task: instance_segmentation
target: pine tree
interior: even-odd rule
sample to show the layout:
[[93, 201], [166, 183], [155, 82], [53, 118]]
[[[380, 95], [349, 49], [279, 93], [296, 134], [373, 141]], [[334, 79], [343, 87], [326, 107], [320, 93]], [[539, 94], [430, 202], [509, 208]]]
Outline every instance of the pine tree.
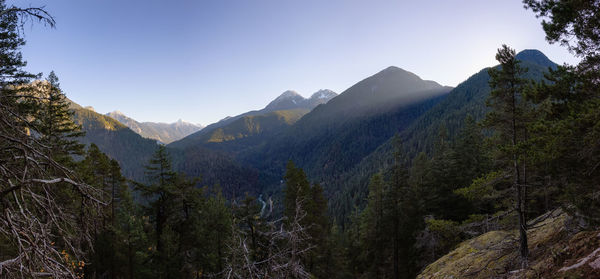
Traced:
[[500, 63], [500, 69], [489, 69], [491, 92], [487, 104], [491, 109], [484, 121], [485, 126], [493, 129], [497, 146], [496, 153], [497, 157], [502, 164], [500, 167], [504, 169], [512, 179], [512, 183], [515, 194], [515, 210], [518, 216], [519, 240], [519, 248], [522, 266], [528, 266], [527, 227], [526, 207], [527, 196], [525, 156], [523, 149], [527, 138], [526, 127], [526, 113], [528, 108], [523, 96], [523, 92], [527, 82], [521, 77], [526, 71], [515, 57], [515, 51], [504, 44], [495, 57]]
[[598, 21], [600, 11], [597, 1], [535, 0], [524, 0], [525, 6], [535, 12], [536, 16], [543, 18], [542, 25], [548, 42], [564, 45], [574, 54], [582, 59], [580, 64], [560, 66], [546, 77], [549, 83], [538, 83], [533, 89], [530, 95], [531, 99], [536, 105], [536, 120], [530, 126], [533, 137], [537, 167], [543, 171], [545, 179], [541, 194], [545, 207], [551, 207], [556, 200], [550, 197], [562, 196], [561, 202], [568, 205], [563, 208], [570, 211], [575, 207], [577, 215], [583, 216], [591, 223], [600, 224], [600, 200], [597, 195], [598, 191], [597, 182], [600, 178], [600, 37], [600, 25]]
[[327, 201], [324, 195], [324, 191], [320, 184], [316, 183], [310, 188], [305, 204], [306, 216], [302, 221], [301, 224], [307, 228], [307, 233], [310, 238], [309, 243], [315, 247], [306, 254], [306, 267], [309, 272], [315, 276], [321, 278], [326, 276], [331, 273], [329, 262], [329, 258], [324, 257], [327, 253], [328, 249], [330, 229], [330, 222], [329, 217], [327, 214]]
[[302, 260], [304, 265], [310, 273], [319, 276], [325, 276], [327, 268], [322, 256], [328, 248], [327, 245], [330, 225], [329, 218], [327, 214], [327, 202], [323, 193], [323, 189], [319, 184], [315, 184], [311, 187], [304, 171], [300, 168], [296, 168], [293, 162], [289, 161], [287, 166], [287, 170], [284, 178], [286, 183], [286, 187], [284, 191], [284, 215], [287, 220], [293, 220], [297, 214], [298, 204], [299, 202], [306, 215], [302, 219], [299, 224], [306, 229], [307, 234], [310, 239], [301, 244], [307, 249], [313, 247], [303, 256]]
[[310, 184], [303, 170], [299, 168], [296, 168], [295, 164], [290, 160], [286, 167], [286, 172], [284, 178], [286, 186], [284, 190], [284, 215], [289, 217], [296, 215], [296, 202], [298, 198], [303, 202], [309, 202], [308, 197], [310, 190]]
[[[81, 270], [72, 265], [83, 260], [85, 248], [90, 244], [92, 230], [88, 213], [94, 208], [105, 203], [100, 191], [80, 181], [69, 165], [62, 164], [60, 158], [68, 158], [66, 153], [52, 153], [45, 141], [46, 133], [36, 122], [43, 120], [44, 115], [39, 96], [34, 95], [32, 86], [27, 85], [33, 76], [22, 69], [25, 65], [19, 50], [24, 44], [19, 28], [28, 20], [36, 20], [54, 27], [54, 19], [42, 8], [21, 8], [6, 4], [5, 0], [0, 0], [0, 198], [3, 202], [2, 208], [4, 217], [0, 223], [0, 242], [2, 253], [1, 274], [11, 277], [31, 278], [36, 277], [77, 278]], [[72, 203], [63, 203], [55, 197], [67, 188], [81, 196], [81, 204], [86, 217], [78, 219], [79, 213], [71, 207]]]
[[360, 224], [361, 232], [361, 240], [362, 250], [365, 256], [366, 265], [370, 267], [370, 273], [372, 278], [382, 278], [381, 266], [385, 262], [387, 253], [390, 249], [387, 249], [388, 240], [385, 233], [384, 228], [384, 182], [381, 174], [375, 174], [371, 179], [369, 186], [369, 190], [367, 206], [363, 211]]
[[59, 162], [67, 163], [72, 159], [72, 155], [82, 155], [83, 151], [83, 145], [76, 139], [85, 135], [85, 132], [81, 131], [81, 127], [73, 122], [73, 117], [74, 113], [70, 108], [70, 104], [66, 97], [60, 88], [56, 74], [52, 71], [48, 76], [45, 81], [33, 84], [37, 93], [42, 99], [40, 103], [40, 115], [37, 121], [39, 123], [38, 130], [41, 134], [41, 141], [45, 143], [49, 149], [49, 153]]
[[227, 204], [225, 199], [221, 191], [218, 187], [213, 190], [214, 194], [207, 198], [204, 211], [203, 222], [195, 230], [203, 234], [201, 247], [207, 247], [201, 251], [203, 253], [202, 260], [202, 270], [206, 273], [211, 274], [217, 274], [224, 270], [226, 257], [227, 247], [230, 246], [229, 238], [222, 232], [227, 232], [231, 230], [233, 219], [231, 209]]
[[115, 277], [132, 279], [135, 278], [148, 278], [153, 275], [150, 269], [143, 265], [151, 258], [147, 248], [151, 245], [144, 227], [145, 219], [140, 205], [135, 203], [128, 185], [124, 184], [120, 190], [119, 205], [116, 210], [115, 221], [115, 242], [116, 250], [115, 261], [118, 263]]
[[394, 164], [390, 170], [389, 175], [389, 181], [384, 192], [384, 223], [387, 225], [385, 229], [385, 234], [389, 235], [392, 248], [391, 262], [392, 270], [390, 273], [393, 278], [409, 278], [415, 275], [417, 271], [416, 264], [417, 256], [415, 253], [415, 241], [416, 233], [422, 229], [423, 225], [422, 214], [423, 216], [423, 209], [421, 189], [414, 185], [409, 185], [409, 175], [408, 164], [400, 138], [397, 135], [394, 140]]
[[177, 174], [172, 170], [170, 158], [164, 145], [159, 145], [155, 153], [146, 167], [146, 171], [147, 179], [150, 183], [146, 185], [142, 184], [138, 184], [136, 188], [147, 201], [148, 205], [146, 208], [147, 212], [151, 217], [151, 221], [154, 226], [154, 232], [153, 236], [155, 244], [153, 248], [153, 257], [156, 262], [154, 266], [156, 275], [160, 278], [168, 278], [176, 275], [168, 273], [167, 268], [170, 268], [167, 264], [170, 258], [169, 252], [172, 252], [173, 238], [173, 231], [168, 222], [172, 207], [172, 201], [174, 196]]

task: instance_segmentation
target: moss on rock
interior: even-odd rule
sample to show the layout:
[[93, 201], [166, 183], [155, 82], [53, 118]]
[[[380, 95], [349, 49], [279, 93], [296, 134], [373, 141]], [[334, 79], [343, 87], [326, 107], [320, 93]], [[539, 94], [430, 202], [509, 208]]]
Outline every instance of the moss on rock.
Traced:
[[529, 222], [528, 241], [530, 252], [530, 267], [525, 270], [519, 270], [518, 239], [516, 231], [492, 231], [461, 243], [457, 248], [425, 268], [417, 278], [421, 279], [480, 278], [600, 278], [600, 231], [581, 231], [572, 218], [561, 210], [555, 210], [539, 217]]

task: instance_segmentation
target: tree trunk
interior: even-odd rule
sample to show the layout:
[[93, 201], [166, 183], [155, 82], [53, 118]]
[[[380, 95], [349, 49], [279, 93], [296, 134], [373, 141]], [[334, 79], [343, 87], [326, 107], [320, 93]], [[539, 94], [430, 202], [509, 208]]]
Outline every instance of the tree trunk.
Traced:
[[393, 243], [394, 249], [393, 258], [394, 264], [393, 262], [394, 270], [394, 279], [399, 279], [399, 224], [397, 208], [397, 203], [396, 206], [394, 222], [394, 230]]
[[514, 186], [516, 193], [516, 209], [519, 220], [519, 236], [521, 264], [522, 268], [528, 267], [528, 246], [527, 239], [526, 222], [524, 210], [524, 188], [521, 182], [517, 153], [515, 149], [517, 145], [516, 116], [516, 99], [515, 92], [513, 92], [512, 97], [512, 134], [513, 156], [514, 178]]

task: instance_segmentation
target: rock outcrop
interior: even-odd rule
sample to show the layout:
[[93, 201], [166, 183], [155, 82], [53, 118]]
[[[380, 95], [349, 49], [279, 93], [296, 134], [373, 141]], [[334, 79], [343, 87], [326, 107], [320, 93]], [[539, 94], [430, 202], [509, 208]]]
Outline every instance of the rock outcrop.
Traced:
[[518, 249], [518, 236], [516, 231], [492, 231], [461, 243], [456, 249], [425, 268], [417, 278], [421, 279], [494, 278], [600, 278], [600, 231], [594, 230], [583, 230], [577, 220], [561, 210], [555, 210], [532, 220], [529, 224], [528, 237], [530, 253], [529, 265], [528, 269], [520, 269]]

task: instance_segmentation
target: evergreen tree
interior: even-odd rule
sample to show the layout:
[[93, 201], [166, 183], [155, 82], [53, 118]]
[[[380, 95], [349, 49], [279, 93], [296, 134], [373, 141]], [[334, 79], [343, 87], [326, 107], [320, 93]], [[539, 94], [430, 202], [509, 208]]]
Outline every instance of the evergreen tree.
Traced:
[[370, 277], [377, 278], [381, 278], [383, 272], [381, 268], [386, 259], [389, 249], [387, 249], [389, 239], [385, 233], [384, 228], [384, 182], [381, 174], [375, 174], [371, 179], [369, 186], [368, 202], [366, 207], [362, 213], [360, 225], [361, 229], [361, 238], [362, 250], [364, 255], [365, 264], [370, 267]]
[[344, 255], [346, 259], [348, 273], [350, 273], [352, 278], [358, 278], [369, 268], [365, 266], [368, 261], [366, 258], [366, 244], [361, 235], [361, 229], [364, 219], [358, 207], [355, 207], [349, 217], [349, 221], [346, 228], [344, 230], [343, 246], [345, 247]]
[[523, 96], [523, 92], [527, 82], [521, 77], [527, 70], [519, 66], [519, 61], [515, 58], [516, 52], [504, 44], [495, 57], [500, 63], [500, 69], [489, 69], [491, 92], [487, 104], [491, 109], [484, 121], [485, 126], [493, 129], [496, 146], [496, 155], [501, 167], [512, 179], [512, 184], [515, 194], [515, 210], [518, 216], [519, 242], [519, 248], [522, 266], [527, 266], [528, 262], [526, 201], [527, 195], [525, 155], [524, 148], [527, 139], [526, 126], [527, 122], [526, 118], [527, 106]]
[[457, 162], [457, 169], [460, 170], [461, 178], [458, 185], [463, 186], [469, 185], [473, 180], [489, 170], [490, 166], [490, 160], [486, 153], [484, 145], [485, 139], [480, 128], [476, 122], [473, 116], [469, 114], [465, 118], [463, 128], [458, 135], [454, 149], [454, 155]]
[[222, 194], [220, 188], [216, 188], [212, 196], [207, 198], [203, 218], [204, 219], [201, 223], [201, 228], [197, 227], [196, 230], [203, 233], [201, 247], [206, 247], [201, 251], [203, 254], [202, 260], [204, 264], [202, 268], [203, 273], [214, 274], [224, 271], [227, 248], [230, 244], [229, 239], [225, 233], [231, 230], [233, 218], [231, 208], [227, 206], [226, 200]]
[[[177, 174], [174, 183], [172, 205], [173, 210], [167, 217], [174, 231], [177, 235], [177, 243], [173, 246], [176, 256], [169, 260], [174, 263], [169, 266], [180, 267], [181, 276], [185, 278], [192, 278], [206, 265], [202, 260], [202, 248], [204, 239], [202, 234], [202, 219], [207, 218], [200, 213], [206, 210], [205, 200], [203, 196], [202, 189], [195, 187], [199, 180], [190, 180], [181, 174]], [[207, 222], [217, 222], [217, 220], [211, 219]]]
[[547, 76], [549, 83], [538, 83], [533, 89], [529, 97], [536, 104], [535, 119], [530, 128], [533, 135], [534, 157], [537, 166], [544, 174], [543, 191], [537, 196], [545, 208], [551, 207], [555, 201], [552, 197], [561, 195], [565, 208], [570, 211], [574, 208], [591, 223], [600, 224], [600, 200], [597, 194], [598, 190], [597, 183], [600, 178], [600, 85], [600, 11], [597, 1], [533, 0], [524, 0], [526, 7], [532, 9], [538, 17], [543, 18], [542, 25], [549, 43], [560, 43], [582, 59], [578, 65], [568, 66], [561, 66]]
[[150, 255], [147, 250], [150, 244], [147, 234], [144, 228], [145, 219], [142, 213], [142, 209], [139, 204], [135, 203], [128, 185], [122, 183], [120, 191], [119, 205], [116, 209], [115, 216], [115, 224], [114, 228], [115, 232], [115, 247], [116, 245], [115, 258], [117, 263], [117, 269], [115, 272], [117, 278], [126, 278], [130, 279], [137, 278], [148, 278], [152, 276], [151, 270], [143, 264], [149, 260]]
[[391, 169], [389, 175], [390, 178], [384, 193], [385, 214], [384, 221], [387, 225], [385, 230], [387, 235], [389, 235], [392, 246], [391, 265], [393, 269], [390, 273], [392, 278], [410, 278], [416, 275], [417, 270], [416, 265], [417, 256], [415, 253], [415, 240], [417, 232], [421, 230], [422, 226], [423, 206], [421, 189], [414, 185], [409, 185], [409, 173], [406, 156], [404, 152], [400, 138], [397, 135], [394, 141], [395, 150], [394, 153], [394, 164]]
[[311, 239], [302, 243], [305, 249], [311, 249], [303, 257], [302, 261], [308, 272], [317, 276], [326, 276], [328, 267], [323, 256], [327, 250], [330, 223], [327, 213], [327, 202], [323, 193], [323, 189], [319, 184], [315, 184], [311, 187], [304, 171], [300, 168], [296, 168], [294, 164], [290, 161], [287, 166], [287, 170], [284, 177], [286, 184], [284, 200], [284, 215], [288, 221], [294, 220], [299, 202], [306, 214], [302, 219], [299, 224], [306, 229], [307, 234]]
[[154, 238], [153, 257], [153, 265], [157, 278], [169, 278], [177, 275], [168, 273], [167, 268], [172, 268], [166, 263], [174, 256], [168, 252], [173, 252], [171, 245], [173, 245], [174, 237], [173, 231], [168, 221], [171, 213], [177, 175], [172, 169], [171, 162], [166, 149], [163, 145], [159, 145], [154, 155], [150, 160], [146, 168], [147, 180], [151, 182], [148, 185], [138, 184], [137, 188], [146, 199], [148, 204], [146, 208], [147, 212], [151, 217], [150, 221], [154, 226], [153, 240]]
[[305, 225], [307, 229], [307, 233], [310, 238], [309, 243], [315, 247], [306, 254], [306, 267], [309, 272], [318, 278], [322, 278], [334, 272], [331, 268], [331, 258], [325, 257], [330, 247], [330, 221], [327, 212], [327, 201], [324, 195], [324, 191], [320, 184], [316, 183], [310, 189], [307, 201], [305, 205], [307, 215], [300, 223]]
[[[46, 115], [42, 106], [44, 100], [34, 93], [33, 87], [27, 84], [33, 76], [22, 69], [25, 65], [19, 50], [24, 44], [19, 28], [28, 20], [35, 20], [54, 26], [54, 20], [44, 9], [35, 7], [21, 8], [6, 4], [5, 0], [0, 0], [0, 197], [2, 201], [3, 216], [0, 227], [0, 273], [7, 276], [28, 278], [38, 277], [75, 278], [80, 275], [86, 248], [90, 242], [92, 232], [89, 211], [104, 203], [100, 192], [80, 181], [69, 165], [63, 164], [59, 158], [69, 158], [68, 150], [52, 150], [46, 140], [51, 135], [38, 122], [43, 121]], [[82, 218], [70, 203], [63, 203], [55, 198], [67, 188], [82, 197], [80, 204], [86, 216]], [[65, 134], [58, 133], [58, 138], [65, 139]]]
[[286, 167], [286, 172], [284, 178], [286, 186], [284, 190], [284, 215], [288, 217], [296, 215], [296, 202], [299, 198], [303, 202], [308, 202], [308, 198], [310, 191], [310, 184], [303, 170], [299, 168], [296, 168], [295, 164], [291, 161], [289, 161]]
[[33, 85], [41, 99], [40, 106], [40, 114], [37, 120], [38, 124], [38, 129], [41, 134], [41, 140], [48, 146], [50, 154], [58, 161], [64, 163], [70, 162], [73, 155], [82, 155], [83, 151], [83, 145], [76, 139], [85, 135], [85, 132], [81, 131], [81, 127], [73, 122], [73, 117], [74, 113], [70, 108], [70, 104], [66, 97], [60, 88], [56, 74], [52, 71], [48, 76], [45, 81], [33, 83]]

